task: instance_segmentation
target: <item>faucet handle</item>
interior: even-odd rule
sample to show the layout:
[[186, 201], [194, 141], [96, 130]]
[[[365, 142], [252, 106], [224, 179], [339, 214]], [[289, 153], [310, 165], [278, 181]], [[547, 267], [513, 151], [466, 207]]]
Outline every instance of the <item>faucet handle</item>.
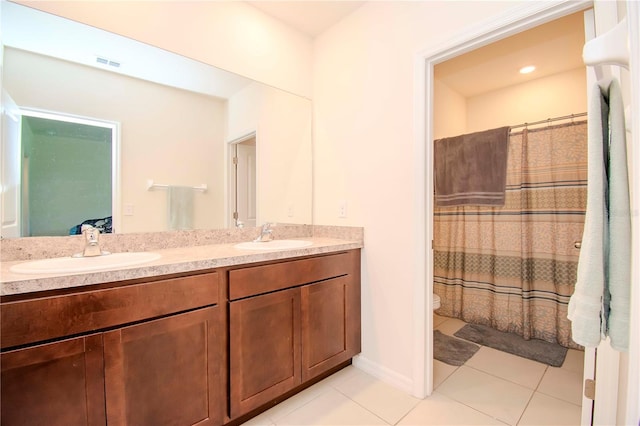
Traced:
[[88, 224], [81, 225], [81, 230], [85, 245], [84, 246], [84, 250], [80, 253], [76, 253], [71, 256], [74, 257], [91, 257], [96, 256], [107, 255], [111, 253], [107, 251], [102, 251], [99, 245], [100, 229]]
[[90, 225], [82, 225], [81, 230], [82, 233], [86, 241], [86, 244], [93, 245], [97, 245], [99, 239], [100, 233], [99, 229], [96, 228]]
[[85, 224], [81, 225], [81, 232], [83, 233], [92, 229], [95, 229], [92, 225], [88, 224]]
[[267, 222], [262, 225], [260, 235], [254, 240], [252, 241], [257, 242], [264, 242], [271, 241], [272, 239], [272, 234], [273, 230], [269, 228], [274, 224]]

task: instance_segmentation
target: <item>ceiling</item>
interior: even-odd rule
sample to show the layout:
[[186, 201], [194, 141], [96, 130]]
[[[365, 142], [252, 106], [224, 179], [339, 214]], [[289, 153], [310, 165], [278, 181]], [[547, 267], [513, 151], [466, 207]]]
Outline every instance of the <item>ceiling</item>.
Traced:
[[247, 1], [247, 3], [259, 9], [263, 12], [282, 21], [286, 24], [303, 33], [308, 35], [313, 38], [338, 22], [366, 2], [364, 1], [308, 1], [304, 0], [280, 1], [270, 1]]
[[[583, 67], [582, 49], [585, 42], [583, 12], [579, 12], [512, 36], [441, 63], [434, 67], [434, 77], [465, 97], [473, 96], [524, 82]], [[532, 73], [524, 75], [519, 73], [519, 69], [527, 65], [535, 65], [537, 70]]]
[[[584, 66], [581, 54], [584, 43], [584, 26], [582, 11], [504, 39], [437, 65], [434, 76], [465, 97], [475, 96], [486, 92], [582, 67]], [[247, 1], [247, 3], [297, 30], [313, 38], [320, 34], [366, 3], [366, 1], [343, 1], [339, 0], [311, 1], [302, 0], [278, 1]], [[536, 71], [526, 76], [517, 72], [520, 68], [531, 63], [537, 67]]]

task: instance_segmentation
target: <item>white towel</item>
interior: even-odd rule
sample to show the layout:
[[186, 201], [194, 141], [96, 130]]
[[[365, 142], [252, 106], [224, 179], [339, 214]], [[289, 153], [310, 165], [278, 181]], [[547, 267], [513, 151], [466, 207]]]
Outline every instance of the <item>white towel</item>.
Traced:
[[608, 88], [609, 100], [609, 126], [610, 130], [609, 153], [609, 270], [608, 291], [610, 295], [610, 304], [606, 306], [607, 299], [605, 297], [605, 313], [608, 307], [607, 331], [613, 348], [620, 351], [628, 351], [629, 339], [630, 297], [631, 275], [631, 219], [626, 147], [626, 129], [624, 119], [624, 109], [621, 91], [617, 80], [613, 80]]
[[193, 229], [193, 194], [194, 190], [190, 187], [178, 186], [168, 186], [168, 225], [170, 230], [176, 230]]
[[568, 317], [572, 322], [572, 339], [577, 343], [586, 347], [596, 347], [604, 334], [602, 315], [603, 311], [602, 301], [605, 281], [605, 252], [607, 207], [606, 198], [607, 179], [605, 166], [607, 157], [605, 139], [603, 133], [607, 127], [608, 107], [602, 95], [599, 87], [595, 87], [590, 96], [588, 112], [588, 178], [586, 214], [577, 272], [577, 281], [568, 306]]
[[587, 208], [575, 290], [569, 302], [568, 317], [572, 322], [572, 337], [575, 342], [586, 347], [596, 347], [607, 334], [611, 337], [611, 344], [614, 349], [624, 350], [628, 348], [629, 314], [631, 228], [624, 117], [621, 95], [618, 80], [600, 83], [594, 88], [590, 98], [588, 130], [588, 175]]

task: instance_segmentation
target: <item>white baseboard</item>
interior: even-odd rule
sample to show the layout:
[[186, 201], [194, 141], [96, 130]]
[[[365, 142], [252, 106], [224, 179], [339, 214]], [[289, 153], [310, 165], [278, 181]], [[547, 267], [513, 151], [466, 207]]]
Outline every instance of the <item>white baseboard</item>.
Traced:
[[411, 379], [385, 367], [370, 360], [361, 355], [358, 355], [353, 358], [352, 362], [355, 367], [376, 378], [408, 394], [411, 394], [413, 390], [413, 383]]

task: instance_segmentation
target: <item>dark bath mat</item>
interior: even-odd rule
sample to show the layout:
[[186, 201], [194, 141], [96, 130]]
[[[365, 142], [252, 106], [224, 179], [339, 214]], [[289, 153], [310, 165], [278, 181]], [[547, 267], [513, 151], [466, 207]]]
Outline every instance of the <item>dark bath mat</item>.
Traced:
[[501, 332], [490, 327], [476, 324], [467, 324], [455, 333], [454, 336], [496, 349], [556, 367], [560, 367], [563, 363], [567, 353], [567, 349], [557, 344], [550, 343], [539, 339], [524, 340], [521, 336], [511, 333]]
[[450, 365], [457, 366], [461, 366], [479, 350], [479, 346], [469, 342], [446, 335], [435, 329], [434, 334], [434, 342], [433, 346], [434, 354], [434, 358]]

